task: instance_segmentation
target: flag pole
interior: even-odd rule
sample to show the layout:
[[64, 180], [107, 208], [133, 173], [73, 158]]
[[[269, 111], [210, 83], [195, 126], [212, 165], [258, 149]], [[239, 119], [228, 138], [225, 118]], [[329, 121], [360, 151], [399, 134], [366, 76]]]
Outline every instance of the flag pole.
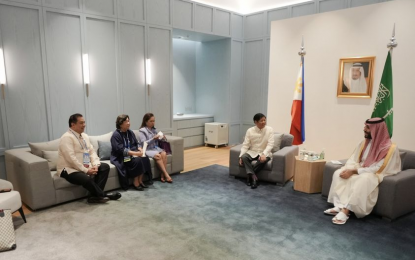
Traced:
[[302, 36], [302, 42], [300, 50], [300, 52], [298, 52], [298, 56], [299, 55], [302, 57], [306, 55], [306, 51], [303, 49], [305, 49], [304, 46], [304, 39]]
[[394, 24], [392, 34], [392, 36], [389, 43], [387, 44], [387, 48], [391, 49], [390, 50], [391, 56], [392, 54], [393, 48], [397, 47], [398, 45], [397, 41], [396, 43], [395, 34], [395, 22]]

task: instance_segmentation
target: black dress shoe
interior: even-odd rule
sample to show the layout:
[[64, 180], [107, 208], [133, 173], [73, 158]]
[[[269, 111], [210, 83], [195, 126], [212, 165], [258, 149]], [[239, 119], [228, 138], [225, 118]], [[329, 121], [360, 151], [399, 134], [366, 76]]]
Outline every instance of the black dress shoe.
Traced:
[[144, 183], [149, 186], [153, 185], [153, 181], [151, 180], [147, 181]]
[[136, 186], [133, 185], [133, 188], [138, 191], [144, 191], [144, 188], [142, 187], [140, 186], [142, 185]]
[[251, 189], [256, 189], [258, 185], [257, 184], [257, 180], [256, 180], [253, 178], [251, 186]]
[[109, 199], [108, 197], [89, 197], [87, 200], [88, 203], [105, 203], [110, 200]]
[[143, 183], [142, 184], [141, 182], [140, 187], [144, 188], [148, 188], [148, 186]]
[[107, 193], [106, 196], [107, 197], [111, 200], [117, 200], [123, 196], [118, 192], [110, 192], [112, 193]]
[[248, 175], [247, 178], [247, 183], [246, 181], [247, 186], [251, 186], [251, 175]]

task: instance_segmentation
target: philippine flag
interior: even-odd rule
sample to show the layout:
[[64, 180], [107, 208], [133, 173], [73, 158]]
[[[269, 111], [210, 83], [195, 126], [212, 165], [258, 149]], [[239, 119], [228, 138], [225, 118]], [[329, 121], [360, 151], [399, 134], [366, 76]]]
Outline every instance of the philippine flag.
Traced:
[[294, 93], [293, 103], [292, 105], [291, 114], [292, 120], [290, 132], [294, 137], [293, 144], [298, 145], [302, 144], [305, 140], [305, 136], [304, 113], [304, 57], [301, 57], [301, 62]]

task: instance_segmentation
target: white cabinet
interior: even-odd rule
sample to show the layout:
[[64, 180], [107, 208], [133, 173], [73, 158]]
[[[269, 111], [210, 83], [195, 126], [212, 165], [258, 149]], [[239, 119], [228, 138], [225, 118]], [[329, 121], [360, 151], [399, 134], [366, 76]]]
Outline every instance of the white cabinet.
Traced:
[[213, 122], [214, 120], [213, 115], [195, 114], [186, 114], [182, 116], [173, 116], [173, 135], [176, 135], [180, 137], [183, 137], [184, 141], [184, 147], [189, 147], [200, 146], [204, 144], [204, 129], [205, 123]]
[[204, 142], [206, 147], [209, 144], [215, 145], [215, 148], [218, 148], [219, 145], [228, 145], [228, 141], [229, 131], [228, 124], [224, 123], [221, 123], [215, 122], [213, 123], [206, 123], [205, 126], [205, 138]]

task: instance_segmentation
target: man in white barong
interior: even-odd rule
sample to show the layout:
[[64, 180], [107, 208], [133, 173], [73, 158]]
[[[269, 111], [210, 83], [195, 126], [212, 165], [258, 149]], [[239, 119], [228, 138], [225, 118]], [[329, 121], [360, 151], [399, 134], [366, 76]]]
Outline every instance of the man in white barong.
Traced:
[[364, 69], [361, 63], [354, 63], [350, 69], [349, 71], [349, 75], [348, 77], [344, 79], [344, 84], [347, 88], [349, 93], [366, 93], [367, 91], [367, 85], [365, 77]]
[[345, 166], [335, 171], [332, 182], [327, 202], [335, 204], [333, 208], [325, 210], [324, 213], [330, 215], [336, 215], [331, 221], [335, 224], [345, 224], [349, 217], [351, 210], [359, 219], [371, 213], [377, 201], [378, 195], [378, 185], [382, 182], [384, 177], [398, 173], [401, 169], [401, 162], [397, 146], [391, 142], [386, 124], [383, 118], [373, 118], [366, 121], [364, 129], [365, 140], [360, 143], [346, 163]]

